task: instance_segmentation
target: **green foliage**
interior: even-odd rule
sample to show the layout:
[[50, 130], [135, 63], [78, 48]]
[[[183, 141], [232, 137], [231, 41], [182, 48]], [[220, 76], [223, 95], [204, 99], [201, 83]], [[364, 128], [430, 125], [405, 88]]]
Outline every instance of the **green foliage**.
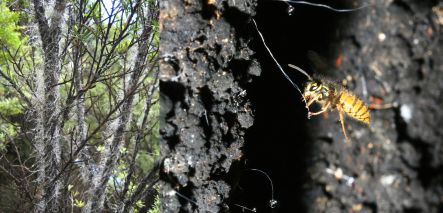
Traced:
[[6, 141], [8, 141], [16, 134], [16, 130], [15, 130], [14, 126], [5, 124], [0, 124], [0, 153], [6, 151]]
[[83, 208], [85, 206], [85, 202], [81, 200], [77, 199], [74, 199], [74, 206], [79, 208]]
[[72, 185], [68, 185], [68, 190], [70, 193], [71, 198], [71, 202], [73, 202], [73, 206], [77, 207], [78, 208], [83, 208], [85, 206], [85, 202], [83, 200], [76, 198], [81, 194], [78, 191], [74, 190], [73, 189], [74, 186]]
[[[147, 212], [150, 213], [160, 213], [160, 199], [158, 193], [155, 199], [154, 206]], [[159, 191], [159, 188], [157, 188], [157, 191]]]
[[[15, 125], [7, 123], [0, 123], [0, 141], [3, 142], [12, 140], [16, 135], [17, 133], [18, 128]], [[0, 144], [0, 151], [4, 149], [6, 147], [1, 147], [5, 145], [6, 144], [2, 144], [4, 143]]]
[[[153, 43], [155, 47], [158, 47], [160, 42], [159, 26], [159, 22], [156, 20], [154, 20], [152, 25], [153, 33]], [[151, 51], [148, 55], [148, 60], [153, 60], [157, 55], [158, 54], [157, 51]]]
[[16, 24], [19, 19], [19, 14], [15, 12], [10, 11], [6, 4], [6, 2], [1, 2], [0, 5], [0, 44], [4, 45], [8, 48], [18, 49], [21, 43], [20, 34], [18, 31], [19, 29], [18, 25]]
[[4, 114], [11, 116], [18, 115], [22, 113], [23, 113], [23, 107], [21, 104], [20, 100], [16, 97], [11, 97], [13, 98], [4, 98], [0, 100], [0, 113], [6, 115]]
[[[143, 171], [141, 172], [147, 174], [145, 173], [149, 172], [149, 169], [151, 169], [153, 164], [158, 157], [159, 156], [158, 153], [148, 153], [145, 151], [140, 151], [140, 152], [137, 159], [137, 163], [140, 168]], [[157, 151], [156, 149], [155, 151]]]
[[[20, 28], [17, 24], [20, 17], [19, 13], [11, 11], [5, 1], [0, 1], [0, 67], [3, 72], [3, 68], [8, 68], [7, 60], [9, 60], [8, 51], [13, 53], [18, 50], [23, 41], [19, 32]], [[0, 115], [2, 115], [0, 122], [0, 141], [2, 142], [0, 145], [0, 150], [4, 151], [5, 149], [6, 141], [12, 141], [17, 134], [17, 127], [9, 121], [3, 120], [4, 118], [8, 119], [11, 117], [22, 114], [24, 110], [21, 100], [16, 97], [16, 93], [12, 91], [6, 85], [9, 84], [1, 79], [0, 92]], [[14, 80], [14, 76], [12, 75], [9, 77]]]

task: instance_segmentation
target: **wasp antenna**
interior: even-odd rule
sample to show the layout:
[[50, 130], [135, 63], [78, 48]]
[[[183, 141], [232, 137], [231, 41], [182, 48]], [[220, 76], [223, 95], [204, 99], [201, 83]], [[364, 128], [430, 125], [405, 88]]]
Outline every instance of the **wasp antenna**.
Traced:
[[351, 12], [363, 9], [372, 5], [364, 5], [356, 8], [346, 9], [340, 9], [334, 8], [328, 5], [315, 3], [304, 1], [285, 0], [272, 0], [274, 1], [278, 1], [287, 3], [289, 6], [289, 3], [298, 4], [311, 5], [309, 6], [321, 7], [337, 12]]
[[294, 69], [295, 69], [303, 74], [308, 77], [309, 80], [312, 80], [312, 77], [305, 71], [299, 67], [295, 65], [291, 64], [288, 64], [288, 66]]

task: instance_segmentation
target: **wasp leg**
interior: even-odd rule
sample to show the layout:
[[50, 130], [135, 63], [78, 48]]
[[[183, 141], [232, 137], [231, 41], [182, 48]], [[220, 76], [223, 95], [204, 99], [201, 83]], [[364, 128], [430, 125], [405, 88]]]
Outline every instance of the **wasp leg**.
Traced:
[[309, 116], [314, 115], [318, 115], [325, 112], [329, 108], [330, 104], [330, 102], [329, 102], [323, 107], [322, 108], [320, 111], [316, 112], [309, 112]]
[[346, 144], [347, 143], [349, 144], [350, 142], [345, 129], [344, 120], [343, 111], [341, 107], [339, 105], [337, 108], [339, 112], [340, 121], [342, 126], [342, 129], [346, 140]]

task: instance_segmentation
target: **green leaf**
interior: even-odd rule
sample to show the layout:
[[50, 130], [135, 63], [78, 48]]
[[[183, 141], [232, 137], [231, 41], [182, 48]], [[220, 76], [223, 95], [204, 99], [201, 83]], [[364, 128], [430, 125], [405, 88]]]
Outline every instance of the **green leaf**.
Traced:
[[18, 49], [21, 43], [20, 35], [19, 31], [18, 33], [19, 28], [17, 24], [19, 17], [19, 13], [10, 11], [5, 2], [1, 2], [0, 5], [0, 43], [1, 43], [14, 50]]
[[2, 100], [0, 100], [0, 113], [2, 114], [11, 116], [16, 115], [23, 113], [23, 107], [20, 103], [20, 101], [18, 98], [14, 97], [12, 98], [6, 98]]
[[79, 208], [83, 208], [85, 206], [85, 202], [81, 200], [77, 199], [75, 199], [74, 202], [74, 206], [78, 207]]

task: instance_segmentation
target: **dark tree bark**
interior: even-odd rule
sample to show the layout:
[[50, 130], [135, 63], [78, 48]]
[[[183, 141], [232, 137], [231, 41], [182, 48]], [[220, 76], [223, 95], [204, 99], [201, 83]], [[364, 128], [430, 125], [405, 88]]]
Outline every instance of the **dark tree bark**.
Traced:
[[163, 160], [161, 172], [161, 198], [162, 212], [176, 212], [180, 210], [187, 212], [218, 212], [226, 209], [232, 184], [228, 174], [233, 163], [241, 158], [245, 132], [253, 123], [252, 113], [249, 101], [245, 101], [246, 87], [251, 79], [251, 73], [260, 72], [256, 64], [251, 59], [252, 51], [245, 45], [249, 36], [245, 29], [252, 29], [248, 22], [256, 1], [186, 1], [170, 0], [161, 2], [161, 37], [160, 54], [162, 58], [160, 82], [161, 98], [161, 148]]
[[[352, 138], [352, 143], [348, 146], [342, 143], [342, 133], [334, 115], [329, 119], [318, 121], [318, 125], [313, 132], [314, 152], [324, 153], [324, 157], [315, 159], [311, 158], [309, 169], [318, 172], [322, 171], [321, 176], [311, 177], [312, 182], [323, 186], [332, 197], [325, 202], [309, 208], [315, 211], [326, 211], [328, 203], [341, 211], [349, 209], [377, 212], [442, 212], [443, 180], [443, 128], [443, 114], [440, 109], [443, 102], [442, 90], [443, 86], [443, 41], [439, 35], [443, 32], [436, 13], [432, 10], [438, 1], [383, 1], [377, 1], [377, 5], [355, 13], [337, 24], [343, 29], [336, 45], [346, 62], [339, 68], [352, 78], [349, 83], [349, 87], [369, 104], [373, 106], [371, 124], [369, 128], [347, 118], [346, 126]], [[336, 171], [340, 169], [343, 173], [355, 179], [355, 184], [347, 186], [343, 176], [340, 178], [324, 172], [324, 165]], [[325, 138], [331, 130], [335, 133], [330, 138], [334, 143], [326, 144], [318, 138]], [[312, 185], [307, 191], [311, 192], [319, 188]], [[311, 199], [324, 199], [327, 195], [322, 195]]]

